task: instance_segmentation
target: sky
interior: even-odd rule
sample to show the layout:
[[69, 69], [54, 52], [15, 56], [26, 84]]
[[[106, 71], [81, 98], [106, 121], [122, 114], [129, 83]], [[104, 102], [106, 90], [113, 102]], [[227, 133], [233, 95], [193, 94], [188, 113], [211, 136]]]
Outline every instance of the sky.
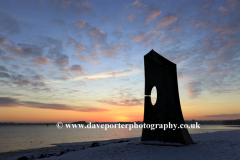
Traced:
[[[215, 120], [240, 119], [240, 22], [240, 2], [236, 0], [143, 0], [93, 0], [89, 1], [79, 0], [0, 0], [0, 122], [72, 122], [76, 121], [99, 122], [142, 121], [144, 112], [144, 56], [152, 49], [164, 57], [177, 64], [178, 85], [182, 111], [185, 120]], [[156, 90], [152, 90], [152, 102], [156, 101]]]

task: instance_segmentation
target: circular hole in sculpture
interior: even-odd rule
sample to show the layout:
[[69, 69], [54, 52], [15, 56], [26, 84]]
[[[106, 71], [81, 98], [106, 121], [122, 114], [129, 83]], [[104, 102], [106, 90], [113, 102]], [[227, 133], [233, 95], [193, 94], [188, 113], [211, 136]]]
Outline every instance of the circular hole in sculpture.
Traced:
[[155, 105], [157, 100], [157, 90], [155, 86], [154, 86], [151, 91], [151, 101], [152, 105]]

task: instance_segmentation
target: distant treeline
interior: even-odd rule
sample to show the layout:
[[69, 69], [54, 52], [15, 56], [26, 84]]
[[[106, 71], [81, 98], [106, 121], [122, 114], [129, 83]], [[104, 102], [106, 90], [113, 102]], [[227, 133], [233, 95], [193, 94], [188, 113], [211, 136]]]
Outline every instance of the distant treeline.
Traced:
[[201, 120], [190, 120], [192, 121], [186, 120], [185, 123], [188, 124], [193, 124], [197, 122], [199, 123], [197, 124], [223, 124], [223, 121], [221, 120], [203, 120], [205, 121]]
[[199, 120], [185, 121], [186, 124], [192, 124], [196, 122], [198, 122], [200, 124], [217, 124], [232, 125], [240, 125], [240, 119], [235, 119], [237, 120], [211, 120], [203, 121]]
[[223, 121], [223, 124], [226, 125], [240, 125], [240, 119], [236, 119], [238, 120], [227, 120]]

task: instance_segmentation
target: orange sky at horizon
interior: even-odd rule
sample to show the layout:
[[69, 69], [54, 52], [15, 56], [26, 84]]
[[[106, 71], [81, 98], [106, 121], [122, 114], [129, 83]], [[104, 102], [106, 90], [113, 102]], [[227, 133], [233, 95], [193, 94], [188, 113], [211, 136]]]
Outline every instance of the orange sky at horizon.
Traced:
[[[1, 108], [1, 113], [0, 122], [4, 122], [27, 123], [49, 123], [64, 122], [69, 123], [78, 121], [95, 122], [126, 122], [143, 121], [144, 107], [143, 105], [129, 107], [121, 106], [101, 104], [103, 105], [99, 107], [110, 108], [118, 108], [116, 109], [107, 111], [97, 112], [83, 112], [64, 110], [42, 109], [36, 108], [17, 106], [19, 107], [7, 107]], [[182, 112], [185, 120], [227, 120], [238, 119], [234, 117], [206, 117], [206, 115], [211, 115], [217, 113], [215, 109], [216, 108], [218, 109], [218, 113], [222, 113], [221, 109], [227, 114], [233, 113], [232, 111], [228, 112], [225, 111], [224, 102], [225, 104], [228, 102], [218, 101], [213, 101], [209, 104], [217, 104], [217, 106], [210, 109], [211, 105], [208, 105], [209, 102], [195, 102], [200, 105], [191, 104], [186, 105], [182, 105]], [[238, 109], [236, 102], [236, 113]]]

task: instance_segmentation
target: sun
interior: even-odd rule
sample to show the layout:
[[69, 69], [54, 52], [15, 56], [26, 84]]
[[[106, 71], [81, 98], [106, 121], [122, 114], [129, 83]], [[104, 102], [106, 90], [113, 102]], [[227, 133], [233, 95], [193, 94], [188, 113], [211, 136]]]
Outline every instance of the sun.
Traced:
[[117, 116], [116, 119], [118, 122], [128, 122], [129, 118], [124, 116]]

